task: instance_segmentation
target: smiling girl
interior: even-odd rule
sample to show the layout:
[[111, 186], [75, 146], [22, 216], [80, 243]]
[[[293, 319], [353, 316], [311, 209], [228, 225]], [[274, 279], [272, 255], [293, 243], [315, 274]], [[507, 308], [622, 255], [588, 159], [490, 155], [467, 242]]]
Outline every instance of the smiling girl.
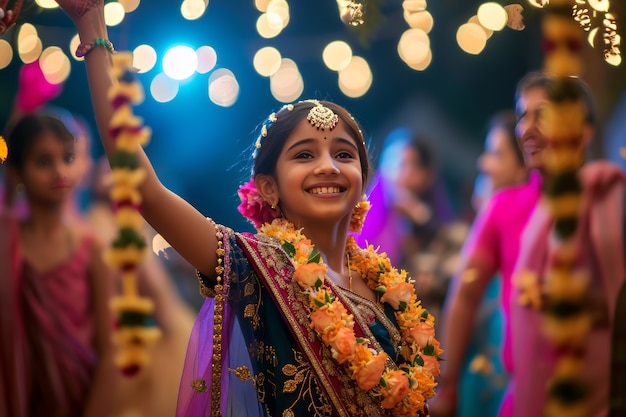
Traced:
[[[147, 177], [140, 186], [142, 215], [174, 248], [197, 269], [201, 293], [207, 297], [192, 332], [180, 389], [177, 415], [374, 416], [427, 414], [426, 400], [433, 396], [439, 369], [437, 358], [442, 352], [434, 335], [434, 318], [420, 304], [409, 276], [391, 266], [387, 257], [371, 248], [360, 249], [347, 232], [359, 230], [369, 203], [361, 201], [370, 170], [361, 128], [347, 111], [334, 103], [309, 100], [282, 107], [265, 121], [254, 147], [252, 177], [238, 190], [242, 201], [239, 211], [255, 225], [257, 233], [238, 233], [209, 219], [162, 185], [141, 148], [137, 150]], [[114, 82], [111, 75], [111, 45], [107, 40], [102, 1], [62, 0], [58, 2], [76, 24], [82, 43], [78, 51], [85, 55], [95, 112], [105, 149], [110, 158], [116, 150], [108, 128], [114, 112], [106, 95]]]

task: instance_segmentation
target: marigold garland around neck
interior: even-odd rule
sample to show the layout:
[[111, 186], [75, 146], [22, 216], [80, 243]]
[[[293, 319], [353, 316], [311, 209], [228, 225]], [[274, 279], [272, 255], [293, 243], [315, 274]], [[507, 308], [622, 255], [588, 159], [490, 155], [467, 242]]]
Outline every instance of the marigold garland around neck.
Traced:
[[380, 303], [387, 303], [394, 309], [401, 336], [399, 351], [401, 359], [397, 369], [389, 370], [384, 366], [389, 356], [384, 352], [377, 352], [372, 348], [369, 340], [355, 337], [353, 317], [333, 292], [332, 286], [327, 284], [328, 270], [320, 254], [309, 239], [288, 220], [278, 218], [262, 225], [258, 230], [259, 234], [279, 239], [282, 247], [290, 257], [295, 268], [293, 278], [308, 297], [310, 310], [310, 324], [322, 341], [331, 351], [333, 357], [355, 381], [360, 388], [380, 398], [382, 407], [391, 411], [394, 416], [414, 416], [418, 413], [426, 413], [426, 400], [434, 396], [435, 379], [439, 374], [439, 356], [443, 352], [434, 336], [434, 317], [423, 308], [416, 295], [413, 283], [405, 271], [399, 271], [391, 266], [390, 262], [384, 253], [378, 253], [371, 245], [365, 249], [359, 248], [354, 239], [349, 235], [346, 244], [346, 253], [350, 256], [352, 270], [358, 272], [368, 285], [378, 295]]
[[142, 231], [144, 221], [139, 211], [141, 196], [138, 189], [146, 174], [140, 164], [137, 152], [138, 146], [146, 144], [150, 136], [150, 130], [142, 125], [142, 120], [132, 114], [131, 104], [143, 101], [143, 91], [140, 84], [136, 81], [136, 73], [132, 68], [132, 53], [116, 53], [113, 57], [112, 77], [118, 81], [111, 88], [108, 95], [114, 110], [109, 126], [111, 138], [115, 141], [115, 151], [110, 158], [112, 184], [110, 194], [115, 210], [116, 221], [119, 227], [118, 234], [106, 254], [106, 260], [122, 273], [123, 294], [112, 300], [111, 307], [118, 315], [114, 337], [118, 350], [115, 361], [123, 374], [130, 376], [139, 372], [151, 360], [147, 351], [160, 337], [161, 332], [155, 325], [152, 315], [154, 307], [151, 299], [139, 296], [137, 286], [137, 274], [146, 251], [146, 243]]

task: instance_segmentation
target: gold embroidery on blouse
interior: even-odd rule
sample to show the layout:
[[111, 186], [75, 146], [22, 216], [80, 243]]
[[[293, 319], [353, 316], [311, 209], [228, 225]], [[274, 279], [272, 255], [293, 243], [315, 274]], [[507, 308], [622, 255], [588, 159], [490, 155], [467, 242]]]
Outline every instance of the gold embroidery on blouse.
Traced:
[[250, 283], [247, 283], [244, 288], [244, 296], [247, 297], [255, 293], [255, 288], [254, 284]]
[[332, 407], [328, 402], [327, 398], [323, 394], [309, 365], [302, 354], [294, 349], [292, 349], [297, 364], [287, 364], [282, 367], [281, 372], [288, 378], [285, 382], [282, 388], [282, 393], [295, 394], [296, 398], [290, 407], [283, 411], [282, 416], [294, 416], [293, 409], [300, 401], [310, 405], [308, 411], [315, 416], [328, 416], [332, 414]]

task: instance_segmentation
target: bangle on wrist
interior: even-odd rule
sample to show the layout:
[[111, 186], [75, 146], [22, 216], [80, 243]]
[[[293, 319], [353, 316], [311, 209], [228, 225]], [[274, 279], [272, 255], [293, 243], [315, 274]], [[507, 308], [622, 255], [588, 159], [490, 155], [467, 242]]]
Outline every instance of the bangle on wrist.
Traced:
[[101, 38], [96, 38], [94, 42], [86, 44], [84, 43], [79, 44], [76, 50], [75, 55], [77, 58], [81, 58], [85, 57], [92, 51], [97, 47], [103, 47], [107, 49], [110, 53], [114, 53], [114, 49], [113, 45], [109, 40]]

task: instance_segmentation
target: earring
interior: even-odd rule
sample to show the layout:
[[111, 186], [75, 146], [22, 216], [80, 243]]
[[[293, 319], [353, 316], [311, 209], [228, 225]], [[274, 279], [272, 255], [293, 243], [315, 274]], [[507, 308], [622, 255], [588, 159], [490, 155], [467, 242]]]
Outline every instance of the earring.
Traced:
[[349, 230], [358, 234], [362, 229], [367, 213], [371, 206], [368, 200], [366, 195], [363, 195], [361, 201], [353, 208], [350, 221]]
[[277, 204], [275, 203], [273, 203], [270, 205], [271, 209], [275, 210], [279, 209], [277, 207]]

